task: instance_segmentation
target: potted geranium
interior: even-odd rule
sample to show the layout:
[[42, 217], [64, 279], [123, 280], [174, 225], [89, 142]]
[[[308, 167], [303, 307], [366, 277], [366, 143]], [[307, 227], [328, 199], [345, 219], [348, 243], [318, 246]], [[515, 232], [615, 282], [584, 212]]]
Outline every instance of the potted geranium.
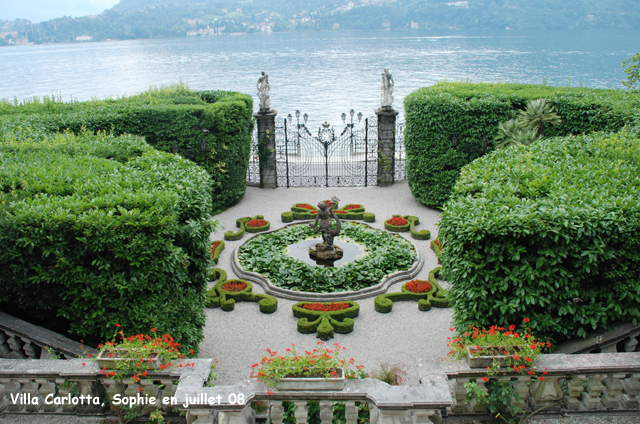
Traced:
[[294, 343], [285, 350], [285, 354], [280, 356], [277, 352], [267, 348], [268, 355], [263, 356], [262, 360], [252, 366], [251, 376], [279, 390], [343, 390], [345, 379], [360, 378], [366, 378], [367, 375], [362, 365], [354, 365], [354, 359], [346, 357], [345, 348], [336, 343], [330, 348], [324, 347], [324, 342], [319, 341], [316, 348], [311, 351], [306, 350], [303, 354], [298, 354]]

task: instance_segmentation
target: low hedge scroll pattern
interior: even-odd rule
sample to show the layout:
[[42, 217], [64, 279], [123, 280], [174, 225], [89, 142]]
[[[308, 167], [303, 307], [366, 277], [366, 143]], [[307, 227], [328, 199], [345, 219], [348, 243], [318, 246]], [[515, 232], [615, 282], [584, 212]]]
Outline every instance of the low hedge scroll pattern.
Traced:
[[[338, 209], [334, 209], [334, 211], [339, 218], [349, 220], [363, 220], [367, 222], [375, 222], [375, 214], [367, 212], [365, 212], [365, 207], [360, 204], [347, 204], [343, 207]], [[293, 221], [294, 219], [299, 220], [315, 219], [317, 214], [318, 208], [308, 203], [296, 203], [291, 208], [291, 212], [284, 212], [281, 214], [282, 222], [288, 223]]]
[[[268, 231], [270, 227], [270, 222], [265, 220], [263, 215], [257, 215], [254, 217], [244, 217], [236, 219], [236, 227], [240, 229], [235, 233], [231, 230], [224, 232], [224, 239], [230, 241], [235, 241], [241, 239], [244, 235], [245, 232], [253, 233], [257, 233], [261, 232]], [[257, 227], [253, 227], [246, 224], [253, 220], [262, 220], [267, 224]]]
[[[252, 283], [246, 280], [236, 279], [227, 280], [227, 272], [219, 268], [213, 268], [209, 273], [208, 277], [212, 281], [219, 280], [212, 288], [208, 290], [206, 298], [206, 306], [210, 308], [215, 308], [219, 307], [224, 311], [234, 311], [235, 303], [240, 301], [251, 302], [257, 302], [262, 313], [272, 313], [276, 311], [278, 302], [275, 297], [268, 295], [252, 293]], [[247, 284], [245, 289], [237, 291], [230, 291], [223, 288], [225, 284], [232, 281]]]
[[218, 263], [219, 257], [221, 253], [224, 249], [225, 245], [224, 241], [218, 240], [216, 241], [212, 241], [211, 249], [212, 257], [212, 261], [216, 264]]
[[410, 291], [406, 288], [407, 282], [402, 287], [402, 292], [390, 293], [377, 296], [374, 301], [375, 311], [385, 313], [391, 312], [394, 301], [418, 301], [418, 306], [419, 310], [424, 311], [430, 310], [432, 306], [440, 308], [444, 308], [449, 306], [447, 298], [447, 292], [437, 283], [436, 278], [441, 271], [441, 267], [437, 267], [429, 273], [428, 281], [433, 288], [428, 292], [422, 293], [415, 293]]
[[297, 322], [297, 328], [300, 333], [307, 334], [316, 333], [316, 337], [322, 340], [328, 340], [334, 337], [334, 333], [348, 334], [352, 332], [354, 327], [354, 318], [359, 315], [360, 306], [357, 302], [347, 301], [343, 302], [349, 304], [349, 308], [333, 311], [316, 311], [303, 308], [303, 304], [324, 304], [328, 305], [333, 302], [326, 303], [322, 302], [310, 302], [304, 301], [294, 304], [292, 307], [294, 317], [299, 318]]
[[[404, 232], [409, 231], [413, 239], [420, 240], [427, 240], [431, 237], [431, 233], [429, 230], [425, 229], [418, 231], [414, 228], [420, 223], [419, 218], [414, 216], [408, 215], [393, 215], [392, 217], [384, 222], [385, 229], [389, 231], [396, 232]], [[398, 218], [403, 219], [407, 223], [399, 225], [394, 224], [393, 220]]]

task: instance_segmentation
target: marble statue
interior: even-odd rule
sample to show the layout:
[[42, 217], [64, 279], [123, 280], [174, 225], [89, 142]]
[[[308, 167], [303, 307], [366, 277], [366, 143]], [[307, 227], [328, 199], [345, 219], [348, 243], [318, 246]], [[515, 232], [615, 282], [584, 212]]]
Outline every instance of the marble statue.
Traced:
[[268, 75], [266, 75], [264, 71], [260, 74], [263, 75], [258, 79], [257, 86], [257, 91], [258, 89], [257, 95], [259, 99], [260, 103], [260, 113], [267, 113], [270, 109], [270, 98], [269, 100], [270, 87], [268, 79]]
[[387, 68], [385, 68], [382, 74], [382, 83], [381, 104], [382, 108], [387, 109], [392, 109], [393, 98], [393, 94], [394, 82], [392, 76]]

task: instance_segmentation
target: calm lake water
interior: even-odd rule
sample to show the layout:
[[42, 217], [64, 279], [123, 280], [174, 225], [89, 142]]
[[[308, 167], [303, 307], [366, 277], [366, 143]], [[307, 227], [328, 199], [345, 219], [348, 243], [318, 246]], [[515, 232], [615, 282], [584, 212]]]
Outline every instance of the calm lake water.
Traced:
[[53, 94], [85, 100], [95, 97], [116, 96], [144, 91], [151, 85], [169, 84], [181, 79], [194, 89], [224, 89], [252, 94], [257, 110], [256, 83], [261, 71], [267, 71], [271, 86], [271, 105], [283, 116], [298, 109], [309, 114], [311, 123], [341, 123], [340, 114], [352, 109], [369, 117], [380, 104], [380, 82], [382, 69], [389, 68], [395, 80], [395, 108], [401, 110], [403, 98], [414, 90], [444, 80], [461, 81], [545, 83], [556, 86], [577, 85], [604, 88], [623, 88], [621, 81], [625, 76], [620, 62], [637, 52], [640, 31], [435, 31], [415, 31], [399, 32], [329, 32], [258, 34], [248, 35], [25, 46], [0, 48], [0, 61], [3, 70], [0, 82], [0, 98], [19, 99]]

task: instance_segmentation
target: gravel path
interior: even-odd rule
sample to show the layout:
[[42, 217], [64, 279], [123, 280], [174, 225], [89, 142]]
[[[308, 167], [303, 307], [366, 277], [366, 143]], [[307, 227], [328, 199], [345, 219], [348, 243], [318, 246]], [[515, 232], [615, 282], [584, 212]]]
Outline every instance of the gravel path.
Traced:
[[[374, 310], [373, 297], [357, 301], [360, 305], [360, 315], [355, 320], [354, 331], [350, 334], [337, 334], [328, 343], [339, 343], [347, 348], [347, 353], [368, 370], [374, 370], [382, 363], [403, 363], [406, 367], [409, 384], [418, 384], [418, 378], [439, 368], [447, 351], [446, 340], [450, 333], [452, 310], [434, 308], [427, 312], [418, 311], [417, 302], [396, 302], [391, 313], [382, 315]], [[272, 315], [261, 314], [256, 303], [237, 303], [233, 312], [224, 312], [220, 308], [208, 309], [204, 340], [200, 346], [200, 356], [219, 359], [217, 384], [231, 384], [249, 377], [251, 365], [260, 360], [266, 347], [280, 352], [295, 342], [298, 351], [313, 348], [318, 340], [313, 333], [305, 335], [298, 332], [291, 308], [295, 301], [279, 299], [278, 310]], [[420, 218], [418, 229], [430, 229], [433, 240], [437, 235], [436, 223], [439, 219], [439, 211], [425, 207], [414, 199], [405, 181], [389, 187], [260, 189], [249, 187], [242, 201], [215, 217], [226, 229], [235, 229], [235, 219], [245, 216], [264, 215], [273, 229], [283, 227], [280, 214], [289, 210], [294, 203], [315, 203], [335, 196], [339, 197], [341, 206], [351, 203], [360, 203], [370, 212], [376, 213], [376, 222], [370, 226], [384, 230], [383, 222], [393, 214], [414, 215]], [[400, 233], [415, 245], [425, 259], [423, 268], [416, 278], [427, 279], [429, 271], [438, 266], [437, 258], [429, 246], [430, 240], [413, 240], [408, 233]], [[248, 239], [247, 233], [240, 241], [228, 241], [217, 265], [229, 272], [229, 278], [237, 277], [231, 270], [232, 251]], [[400, 291], [403, 281], [390, 286], [388, 292]], [[224, 229], [212, 235], [212, 240], [222, 240]], [[264, 293], [259, 285], [254, 284], [254, 292]]]

